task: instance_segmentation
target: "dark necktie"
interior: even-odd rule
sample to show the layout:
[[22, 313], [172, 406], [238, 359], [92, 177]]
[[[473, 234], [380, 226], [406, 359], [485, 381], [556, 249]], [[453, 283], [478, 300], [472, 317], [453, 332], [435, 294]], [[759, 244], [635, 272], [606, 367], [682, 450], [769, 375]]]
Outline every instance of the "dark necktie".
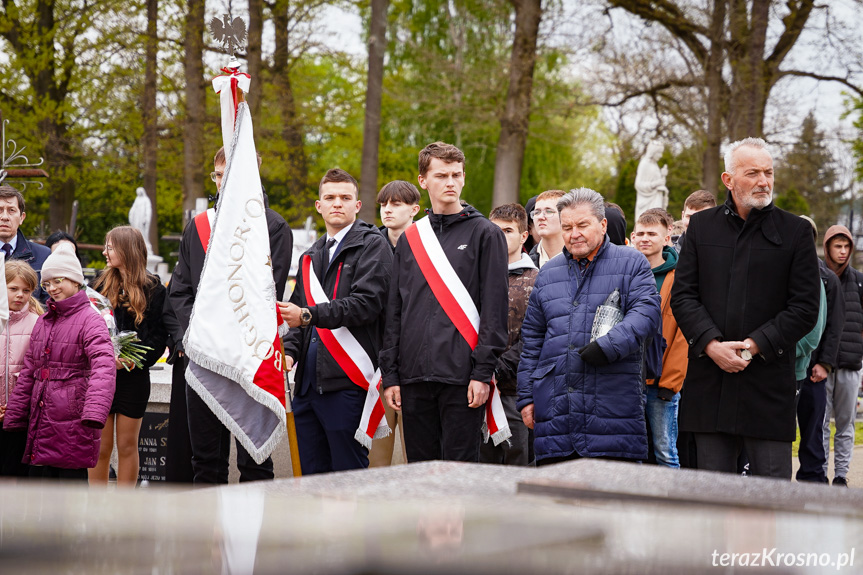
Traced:
[[584, 274], [586, 270], [590, 263], [590, 260], [586, 258], [582, 258], [578, 260], [578, 263], [581, 273]]
[[324, 273], [328, 268], [330, 260], [330, 251], [336, 243], [336, 239], [331, 237], [326, 243], [324, 253]]
[[2, 247], [2, 249], [5, 254], [5, 259], [8, 259], [7, 260], [11, 257], [12, 251], [12, 247], [9, 243], [5, 243]]

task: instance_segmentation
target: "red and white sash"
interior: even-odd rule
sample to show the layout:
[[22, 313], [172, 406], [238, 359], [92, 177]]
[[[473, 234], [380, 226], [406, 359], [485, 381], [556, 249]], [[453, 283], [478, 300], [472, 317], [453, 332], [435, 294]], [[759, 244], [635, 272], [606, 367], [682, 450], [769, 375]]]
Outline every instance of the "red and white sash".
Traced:
[[[381, 372], [379, 368], [375, 369], [372, 360], [347, 327], [328, 329], [317, 327], [321, 342], [352, 382], [367, 391], [366, 399], [359, 426], [354, 438], [367, 448], [371, 448], [372, 440], [388, 436], [391, 432], [384, 416], [384, 406], [380, 396]], [[310, 306], [330, 302], [312, 267], [310, 256], [304, 256], [302, 263], [302, 275], [306, 300]]]
[[[423, 275], [440, 305], [473, 351], [477, 347], [480, 322], [480, 315], [471, 296], [449, 261], [426, 216], [409, 227], [405, 232], [409, 245]], [[502, 404], [499, 391], [492, 376], [490, 397], [486, 404], [483, 432], [486, 442], [490, 436], [495, 446], [506, 440], [512, 435]]]

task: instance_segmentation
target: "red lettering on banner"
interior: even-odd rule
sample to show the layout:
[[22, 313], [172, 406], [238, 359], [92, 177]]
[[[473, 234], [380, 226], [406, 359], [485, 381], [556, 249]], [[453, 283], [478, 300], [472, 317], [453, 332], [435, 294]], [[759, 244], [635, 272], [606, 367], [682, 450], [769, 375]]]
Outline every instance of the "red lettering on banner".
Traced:
[[[278, 398], [282, 406], [286, 406], [284, 374], [283, 368], [284, 364], [280, 359], [284, 354], [282, 342], [280, 337], [277, 333], [273, 342], [274, 357], [277, 358], [272, 360], [268, 359], [262, 361], [254, 377], [254, 384], [264, 391]], [[277, 363], [282, 367], [277, 369]]]

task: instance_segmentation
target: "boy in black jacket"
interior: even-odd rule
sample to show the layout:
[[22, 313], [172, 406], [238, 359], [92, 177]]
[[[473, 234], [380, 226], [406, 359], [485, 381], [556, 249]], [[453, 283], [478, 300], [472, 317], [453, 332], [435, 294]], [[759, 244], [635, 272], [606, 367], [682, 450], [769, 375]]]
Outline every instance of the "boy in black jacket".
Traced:
[[[230, 432], [195, 391], [187, 386], [184, 378], [172, 380], [184, 390], [185, 402], [179, 393], [172, 393], [170, 416], [175, 430], [187, 426], [192, 454], [192, 465], [195, 483], [216, 484], [228, 484]], [[177, 362], [184, 364], [175, 373], [185, 373], [187, 361], [184, 355], [182, 340], [188, 328], [206, 255], [206, 245], [210, 232], [209, 214], [203, 213], [190, 221], [184, 230], [179, 249], [179, 258], [172, 275], [167, 299], [174, 317], [169, 319], [168, 328]], [[290, 270], [293, 240], [292, 232], [285, 220], [268, 207], [266, 213], [273, 273], [277, 299], [281, 299]], [[274, 479], [272, 458], [268, 458], [261, 464], [257, 464], [239, 442], [235, 441], [237, 452], [237, 464], [241, 482]], [[214, 156], [214, 168], [211, 177], [219, 192], [227, 162], [223, 147]], [[169, 448], [168, 459], [185, 457], [185, 451]], [[182, 461], [175, 461], [167, 466], [179, 465], [184, 477], [187, 470]], [[215, 214], [215, 207], [207, 211]]]
[[[419, 153], [419, 185], [428, 191], [431, 205], [427, 221], [415, 224], [399, 239], [394, 256], [383, 348], [380, 355], [386, 401], [395, 409], [403, 411], [405, 444], [408, 462], [439, 459], [477, 462], [485, 404], [489, 398], [490, 382], [499, 356], [507, 342], [507, 248], [503, 232], [471, 206], [459, 203], [464, 181], [464, 154], [454, 146], [436, 141]], [[425, 274], [430, 266], [444, 274], [445, 280], [433, 282], [439, 289], [460, 291], [464, 298], [439, 300]], [[462, 323], [458, 329], [449, 314], [471, 317], [478, 326]], [[431, 256], [418, 259], [414, 250], [427, 248]]]
[[[367, 394], [347, 373], [359, 356], [365, 354], [376, 368], [383, 323], [382, 315], [391, 268], [392, 251], [383, 235], [373, 226], [355, 218], [361, 206], [356, 179], [341, 169], [330, 169], [321, 180], [316, 208], [326, 223], [327, 234], [301, 256], [297, 281], [289, 303], [279, 303], [281, 315], [291, 329], [284, 341], [286, 370], [299, 362], [295, 379], [296, 385], [292, 405], [296, 425], [302, 471], [304, 475], [369, 467], [368, 450], [356, 438]], [[336, 329], [345, 327], [362, 349], [341, 354], [333, 342]], [[318, 283], [324, 292], [316, 295], [312, 286]]]

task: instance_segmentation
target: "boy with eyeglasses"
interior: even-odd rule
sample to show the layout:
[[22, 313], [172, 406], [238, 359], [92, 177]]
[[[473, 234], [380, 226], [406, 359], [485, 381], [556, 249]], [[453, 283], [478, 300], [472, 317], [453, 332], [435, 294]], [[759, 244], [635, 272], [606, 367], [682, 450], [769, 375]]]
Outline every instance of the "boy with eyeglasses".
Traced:
[[540, 237], [540, 241], [531, 251], [529, 255], [536, 267], [540, 268], [552, 258], [562, 253], [564, 244], [559, 214], [557, 208], [557, 201], [566, 194], [561, 190], [549, 190], [540, 194], [536, 200], [535, 207], [531, 213], [536, 229]]
[[[185, 386], [186, 394], [172, 394], [170, 414], [172, 423], [183, 425], [187, 415], [192, 452], [192, 462], [195, 483], [227, 483], [230, 433], [198, 395], [181, 380], [174, 379], [174, 384]], [[168, 298], [177, 320], [167, 322], [174, 349], [179, 357], [183, 358], [183, 337], [188, 327], [204, 263], [210, 231], [215, 217], [215, 207], [195, 216], [187, 225], [180, 242], [179, 257], [171, 279]], [[281, 216], [267, 207], [266, 212], [273, 276], [275, 283], [277, 301], [282, 299], [290, 267], [293, 241], [290, 228]], [[240, 482], [274, 478], [272, 459], [268, 458], [263, 464], [258, 465], [237, 441], [237, 463], [240, 473]], [[214, 156], [214, 168], [211, 177], [220, 191], [227, 161], [223, 147]], [[167, 455], [171, 459], [171, 447]]]

